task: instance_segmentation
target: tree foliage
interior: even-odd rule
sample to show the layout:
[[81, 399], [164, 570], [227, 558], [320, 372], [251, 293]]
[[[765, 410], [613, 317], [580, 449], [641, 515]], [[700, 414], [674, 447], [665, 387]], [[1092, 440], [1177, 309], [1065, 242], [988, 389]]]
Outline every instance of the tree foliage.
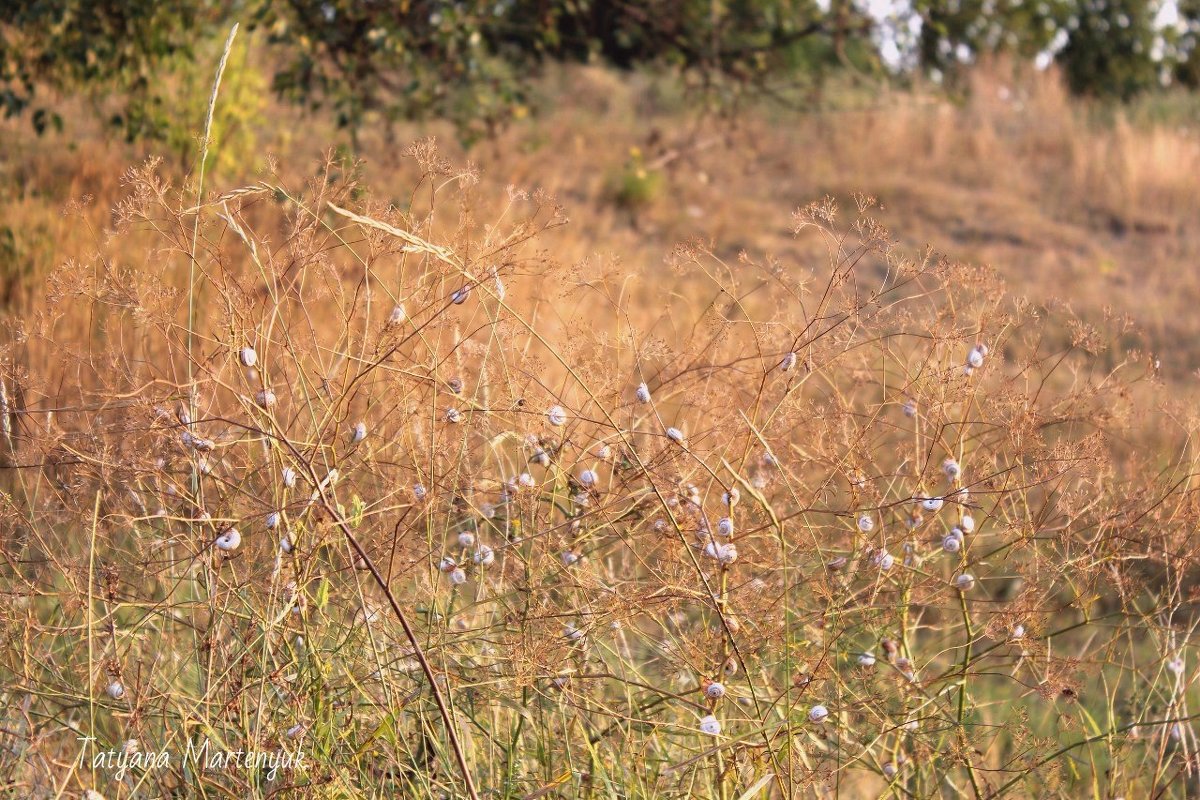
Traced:
[[1161, 0], [915, 0], [896, 4], [889, 19], [852, 0], [402, 0], [175, 0], [10, 0], [0, 6], [0, 101], [6, 116], [27, 115], [39, 130], [62, 121], [36, 97], [40, 87], [123, 99], [111, 121], [131, 137], [168, 137], [161, 112], [175, 88], [162, 78], [169, 68], [192, 59], [199, 44], [219, 38], [234, 20], [267, 33], [275, 92], [297, 103], [334, 113], [339, 124], [354, 130], [370, 112], [391, 120], [435, 115], [454, 121], [467, 139], [487, 135], [528, 108], [530, 79], [547, 60], [601, 63], [620, 68], [655, 65], [699, 76], [705, 85], [759, 87], [776, 77], [808, 77], [839, 66], [880, 69], [882, 50], [903, 48], [900, 68], [934, 70], [952, 81], [959, 68], [984, 53], [1007, 52], [1024, 59], [1056, 57], [1075, 92], [1125, 98], [1171, 79], [1196, 84], [1195, 38], [1200, 19], [1200, 1], [1178, 2], [1179, 22], [1163, 25]]

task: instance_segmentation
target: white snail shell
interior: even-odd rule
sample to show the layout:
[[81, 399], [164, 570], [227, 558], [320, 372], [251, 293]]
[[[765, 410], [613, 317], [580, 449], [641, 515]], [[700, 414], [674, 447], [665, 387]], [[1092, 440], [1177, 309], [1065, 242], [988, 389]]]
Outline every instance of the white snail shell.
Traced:
[[721, 682], [712, 682], [705, 689], [705, 695], [710, 699], [720, 699], [726, 695], [726, 687]]
[[459, 546], [463, 548], [471, 547], [475, 542], [475, 534], [469, 531], [463, 531], [458, 534], [457, 539]]
[[223, 551], [232, 551], [237, 549], [241, 542], [241, 536], [239, 531], [235, 528], [230, 528], [215, 540], [216, 546]]
[[283, 485], [287, 488], [295, 488], [297, 481], [297, 474], [295, 470], [289, 467], [285, 467], [282, 472], [282, 479]]
[[110, 698], [117, 700], [121, 699], [125, 694], [125, 688], [119, 680], [113, 680], [106, 686], [106, 692]]
[[475, 564], [482, 566], [488, 566], [494, 563], [495, 559], [495, 555], [494, 551], [490, 546], [483, 544], [478, 547], [475, 552], [473, 558]]
[[968, 591], [974, 587], [976, 580], [974, 576], [968, 573], [962, 573], [955, 578], [955, 585], [957, 589], [964, 592]]
[[239, 362], [245, 367], [250, 368], [256, 365], [258, 358], [257, 354], [254, 348], [249, 346], [244, 346], [239, 352]]
[[876, 656], [872, 653], [868, 651], [860, 654], [857, 658], [857, 662], [860, 666], [869, 667], [874, 666], [876, 662]]
[[406, 311], [403, 304], [397, 304], [391, 311], [387, 322], [391, 325], [398, 325], [403, 323], [407, 319]]
[[797, 361], [797, 354], [794, 352], [789, 352], [784, 357], [778, 367], [783, 371], [790, 371], [795, 365]]
[[351, 441], [356, 444], [359, 443], [365, 439], [367, 435], [367, 429], [364, 422], [360, 421], [353, 426], [351, 434]]
[[596, 485], [599, 479], [598, 474], [593, 470], [587, 469], [580, 472], [579, 479], [581, 484], [588, 487]]
[[700, 720], [699, 727], [700, 731], [711, 736], [716, 736], [720, 734], [722, 729], [720, 721], [713, 715], [707, 715]]
[[469, 298], [471, 290], [470, 286], [464, 286], [453, 293], [451, 297], [452, 302], [456, 305], [461, 305]]
[[874, 519], [870, 515], [864, 514], [859, 516], [857, 523], [858, 530], [864, 533], [869, 533], [874, 529], [875, 525]]
[[281, 516], [279, 512], [271, 512], [266, 519], [266, 527], [269, 529], [273, 529], [277, 528], [281, 520]]
[[644, 404], [651, 402], [651, 393], [646, 383], [640, 383], [635, 392], [638, 401]]
[[566, 425], [567, 417], [566, 411], [559, 405], [554, 405], [547, 411], [547, 418], [550, 424], [556, 426]]
[[824, 705], [818, 704], [811, 707], [808, 717], [811, 722], [818, 723], [823, 722], [829, 715], [828, 709]]
[[668, 427], [666, 431], [666, 436], [670, 439], [678, 444], [684, 444], [686, 436], [680, 429], [673, 427]]
[[734, 531], [734, 525], [732, 520], [728, 517], [723, 517], [718, 521], [717, 528], [718, 534], [724, 537], [729, 537], [733, 535]]

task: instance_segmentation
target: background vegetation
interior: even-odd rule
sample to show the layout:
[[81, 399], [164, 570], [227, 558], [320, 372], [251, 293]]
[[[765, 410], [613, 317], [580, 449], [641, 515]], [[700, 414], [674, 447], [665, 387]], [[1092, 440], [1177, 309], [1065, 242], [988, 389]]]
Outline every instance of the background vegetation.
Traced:
[[[5, 299], [0, 367], [0, 695], [0, 776], [14, 796], [579, 797], [1186, 797], [1196, 792], [1196, 406], [1200, 148], [1189, 28], [1155, 26], [1156, 6], [920, 6], [908, 64], [887, 64], [878, 19], [852, 6], [667, 4], [297, 4], [95, 5], [16, 3], [2, 11], [8, 118], [0, 129], [0, 261]], [[188, 744], [308, 754], [301, 769], [110, 769], [79, 760], [81, 734], [120, 752], [183, 752]], [[1029, 62], [1054, 44], [1058, 66], [1038, 71]]]

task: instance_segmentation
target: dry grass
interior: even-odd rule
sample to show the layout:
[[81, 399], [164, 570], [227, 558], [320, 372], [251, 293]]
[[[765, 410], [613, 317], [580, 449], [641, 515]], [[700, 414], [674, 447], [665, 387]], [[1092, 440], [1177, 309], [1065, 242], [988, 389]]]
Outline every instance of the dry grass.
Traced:
[[[1194, 587], [1196, 509], [1187, 347], [1194, 279], [1152, 259], [1155, 241], [1181, 263], [1193, 255], [1195, 188], [1180, 167], [1200, 160], [1188, 132], [1088, 124], [1041, 78], [1006, 101], [984, 84], [965, 109], [912, 94], [880, 99], [881, 109], [782, 118], [747, 112], [733, 124], [640, 109], [658, 88], [632, 88], [603, 73], [576, 73], [571, 104], [491, 145], [478, 169], [424, 141], [400, 148], [367, 139], [365, 166], [313, 153], [324, 132], [290, 143], [254, 177], [209, 176], [204, 193], [153, 161], [118, 178], [103, 166], [132, 154], [95, 141], [68, 153], [25, 140], [6, 163], [5, 223], [24, 262], [3, 355], [4, 453], [0, 770], [16, 796], [51, 797], [97, 789], [107, 796], [485, 797], [1184, 796], [1196, 787]], [[305, 753], [303, 767], [198, 770], [180, 755], [208, 740], [213, 749]], [[79, 734], [96, 736], [97, 747], [173, 753], [172, 765], [123, 772], [80, 758]], [[923, 253], [924, 237], [994, 269]], [[81, 193], [95, 198], [61, 217], [50, 211]], [[1066, 299], [1060, 288], [1076, 274], [1088, 280]]]

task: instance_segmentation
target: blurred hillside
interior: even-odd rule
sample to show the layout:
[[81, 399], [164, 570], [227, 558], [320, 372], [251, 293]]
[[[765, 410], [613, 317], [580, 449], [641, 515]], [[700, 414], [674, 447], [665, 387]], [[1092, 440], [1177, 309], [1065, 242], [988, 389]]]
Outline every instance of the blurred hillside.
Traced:
[[[501, 207], [508, 185], [551, 192], [577, 221], [548, 235], [555, 260], [570, 264], [594, 258], [657, 265], [676, 242], [700, 236], [732, 258], [741, 250], [820, 270], [823, 248], [791, 234], [791, 212], [828, 194], [850, 208], [856, 193], [875, 197], [894, 236], [916, 258], [931, 244], [946, 256], [995, 267], [1013, 292], [1038, 304], [1063, 302], [1087, 319], [1126, 313], [1150, 335], [1167, 377], [1191, 384], [1200, 358], [1192, 343], [1200, 333], [1200, 273], [1196, 268], [1200, 245], [1200, 101], [1188, 92], [1154, 96], [1117, 109], [1071, 99], [1053, 73], [1033, 73], [1016, 80], [1008, 67], [981, 68], [972, 73], [969, 100], [955, 104], [934, 90], [892, 91], [851, 86], [826, 92], [823, 110], [807, 113], [761, 104], [707, 114], [676, 83], [641, 75], [578, 67], [555, 70], [535, 86], [539, 112], [510, 125], [494, 139], [463, 151], [449, 122], [364, 125], [355, 142], [365, 183], [376, 197], [405, 206], [415, 166], [401, 155], [411, 141], [433, 135], [453, 163], [478, 165], [482, 196]], [[74, 258], [84, 259], [104, 241], [111, 207], [122, 197], [121, 174], [148, 156], [162, 155], [166, 174], [186, 177], [189, 160], [162, 142], [124, 143], [80, 113], [67, 132], [35, 136], [21, 120], [4, 122], [0, 174], [0, 252], [6, 313], [11, 319], [28, 310], [48, 269]], [[226, 189], [263, 179], [269, 166], [293, 185], [314, 174], [330, 142], [350, 153], [350, 137], [333, 124], [257, 94], [248, 68], [230, 70], [220, 108], [210, 189]], [[62, 213], [83, 202], [87, 226]]]

